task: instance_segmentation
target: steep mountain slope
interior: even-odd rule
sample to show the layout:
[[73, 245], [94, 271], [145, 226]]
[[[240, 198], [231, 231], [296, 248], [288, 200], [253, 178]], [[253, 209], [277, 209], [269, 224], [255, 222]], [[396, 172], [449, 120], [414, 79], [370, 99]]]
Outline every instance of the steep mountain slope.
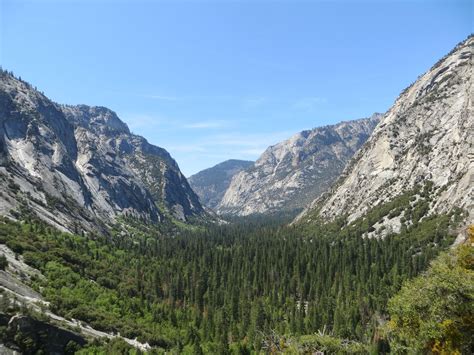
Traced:
[[189, 184], [199, 197], [201, 202], [208, 207], [213, 209], [217, 207], [229, 185], [233, 176], [238, 173], [248, 168], [255, 163], [251, 161], [231, 159], [218, 164], [210, 168], [201, 171], [188, 178]]
[[[385, 115], [369, 140], [353, 159], [333, 190], [325, 196], [318, 199], [298, 218], [305, 222], [315, 218], [332, 219], [347, 213], [349, 222], [363, 215], [367, 210], [384, 202], [391, 201], [396, 196], [417, 186], [429, 184], [431, 193], [425, 213], [444, 212], [456, 206], [466, 209], [472, 213], [473, 209], [474, 137], [474, 119], [472, 110], [473, 94], [473, 80], [472, 53], [474, 45], [474, 39], [472, 35], [436, 64], [398, 97], [393, 106]], [[400, 227], [400, 218], [395, 227]]]
[[[26, 264], [23, 257], [9, 248], [4, 244], [0, 244], [0, 258], [4, 256], [4, 268], [0, 267], [0, 330], [3, 325], [5, 334], [0, 331], [0, 354], [11, 354], [7, 352], [2, 352], [2, 342], [16, 347], [20, 344], [25, 346], [20, 337], [14, 336], [21, 333], [24, 337], [28, 336], [47, 347], [53, 345], [55, 351], [50, 350], [45, 353], [63, 353], [62, 349], [72, 340], [83, 345], [85, 339], [110, 339], [118, 337], [143, 351], [150, 348], [148, 344], [143, 344], [137, 341], [97, 330], [77, 320], [69, 320], [55, 313], [48, 309], [49, 303], [36, 291], [29, 286], [33, 280], [45, 281], [45, 276], [38, 270]], [[13, 299], [17, 305], [21, 305], [23, 309], [29, 309], [42, 315], [41, 322], [24, 316], [12, 307]], [[41, 333], [48, 334], [46, 338], [36, 336]], [[0, 220], [1, 226], [5, 228], [4, 221]], [[22, 327], [17, 323], [21, 319]]]
[[0, 178], [2, 182], [0, 189], [0, 213], [14, 215], [16, 210], [25, 209], [31, 210], [45, 220], [62, 229], [71, 230], [76, 224], [88, 229], [112, 222], [121, 214], [133, 216], [155, 222], [163, 221], [165, 214], [184, 221], [206, 214], [176, 163], [164, 149], [149, 144], [145, 139], [130, 132], [126, 124], [121, 121], [114, 112], [104, 107], [66, 106], [56, 104], [26, 83], [3, 71], [0, 75]]
[[342, 171], [346, 163], [367, 139], [378, 122], [381, 114], [375, 114], [370, 118], [344, 122], [335, 125], [322, 127], [300, 132], [289, 139], [267, 149], [256, 162], [254, 166], [234, 176], [231, 183], [217, 209], [220, 214], [248, 215], [258, 213], [268, 213], [297, 210], [302, 208], [328, 188]]

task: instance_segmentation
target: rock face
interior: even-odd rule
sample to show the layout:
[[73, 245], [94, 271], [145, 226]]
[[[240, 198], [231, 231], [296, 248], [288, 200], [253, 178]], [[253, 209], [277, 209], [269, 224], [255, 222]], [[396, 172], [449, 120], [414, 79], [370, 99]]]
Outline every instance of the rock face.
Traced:
[[26, 354], [38, 351], [48, 354], [58, 354], [72, 353], [86, 344], [85, 338], [80, 335], [73, 332], [32, 318], [28, 316], [14, 315], [9, 321], [4, 335], [3, 335], [5, 343], [11, 348], [19, 350]]
[[238, 215], [242, 216], [260, 213], [288, 212], [300, 210], [323, 192], [328, 189], [341, 172], [348, 161], [368, 138], [377, 124], [381, 115], [376, 113], [370, 118], [344, 122], [334, 125], [317, 128], [301, 132], [287, 140], [268, 148], [252, 166], [234, 176], [229, 187], [217, 208], [218, 213]]
[[197, 197], [180, 171], [176, 163], [164, 149], [151, 145], [142, 137], [132, 134], [125, 123], [120, 120], [114, 112], [104, 107], [66, 106], [54, 103], [27, 83], [15, 78], [3, 70], [0, 75], [0, 178], [2, 182], [0, 189], [0, 214], [12, 214], [11, 210], [16, 210], [27, 207], [46, 221], [64, 230], [71, 230], [73, 225], [79, 224], [88, 229], [112, 222], [120, 215], [124, 214], [159, 223], [167, 214], [181, 220], [205, 216], [204, 211]]
[[430, 206], [430, 212], [444, 212], [456, 206], [466, 209], [471, 212], [471, 221], [473, 208], [474, 139], [473, 92], [473, 76], [472, 55], [474, 44], [472, 35], [436, 64], [413, 84], [402, 92], [392, 107], [385, 115], [369, 140], [353, 159], [332, 191], [327, 195], [313, 202], [311, 206], [299, 216], [299, 220], [308, 220], [317, 215], [324, 219], [330, 219], [347, 213], [349, 221], [361, 216], [370, 208], [391, 200], [403, 192], [428, 181], [433, 184], [434, 198]]
[[199, 197], [202, 204], [212, 209], [216, 208], [220, 202], [230, 184], [232, 177], [238, 173], [248, 168], [255, 163], [251, 161], [231, 159], [218, 164], [210, 168], [201, 171], [191, 176], [188, 180], [190, 185]]

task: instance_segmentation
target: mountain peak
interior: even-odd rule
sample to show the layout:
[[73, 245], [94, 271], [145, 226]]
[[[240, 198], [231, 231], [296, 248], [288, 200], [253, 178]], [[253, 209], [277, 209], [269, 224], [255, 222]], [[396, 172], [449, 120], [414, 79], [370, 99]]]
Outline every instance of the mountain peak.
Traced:
[[142, 137], [131, 134], [126, 124], [110, 109], [99, 106], [75, 105], [60, 105], [53, 102], [30, 85], [3, 70], [0, 77], [0, 179], [2, 183], [0, 189], [0, 213], [12, 216], [27, 200], [28, 209], [49, 223], [64, 230], [73, 230], [73, 226], [80, 226], [91, 231], [114, 222], [121, 215], [132, 216], [157, 223], [168, 217], [185, 221], [208, 216], [180, 170], [178, 166], [166, 150], [150, 144]]
[[189, 178], [189, 182], [194, 191], [197, 193], [202, 203], [212, 209], [217, 207], [229, 185], [233, 176], [241, 171], [246, 169], [254, 165], [254, 162], [250, 161], [233, 159], [229, 159], [210, 168], [201, 171], [193, 175]]
[[81, 104], [79, 105], [63, 105], [61, 106], [67, 118], [75, 124], [89, 129], [93, 129], [105, 134], [107, 133], [112, 134], [130, 134], [130, 131], [126, 123], [119, 119], [119, 118], [115, 112], [105, 107], [99, 106], [90, 106]]
[[315, 213], [326, 220], [346, 213], [350, 221], [362, 216], [368, 209], [391, 200], [403, 192], [420, 185], [433, 184], [433, 197], [426, 214], [448, 211], [455, 206], [473, 210], [473, 191], [472, 176], [474, 169], [473, 151], [472, 147], [474, 126], [472, 110], [473, 88], [472, 52], [474, 44], [474, 37], [470, 36], [419, 78], [416, 82], [403, 91], [375, 129], [371, 137], [351, 162], [331, 193], [313, 202], [308, 210], [298, 218], [309, 221]]
[[225, 214], [247, 215], [261, 213], [270, 213], [286, 211], [291, 213], [300, 209], [328, 188], [343, 169], [346, 163], [367, 139], [378, 122], [380, 115], [374, 115], [369, 118], [344, 122], [303, 131], [296, 134], [284, 141], [269, 147], [258, 159], [254, 165], [234, 176], [226, 192], [218, 206], [218, 213]]

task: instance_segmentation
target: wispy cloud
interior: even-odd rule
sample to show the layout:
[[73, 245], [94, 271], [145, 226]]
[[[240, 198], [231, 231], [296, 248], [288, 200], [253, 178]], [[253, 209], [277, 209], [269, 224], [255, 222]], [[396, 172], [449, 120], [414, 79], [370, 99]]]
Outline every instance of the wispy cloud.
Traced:
[[256, 160], [268, 147], [286, 139], [296, 132], [288, 131], [245, 132], [242, 125], [248, 125], [251, 119], [241, 119], [223, 120], [215, 119], [190, 121], [181, 119], [172, 118], [162, 115], [136, 114], [132, 115], [123, 115], [133, 132], [146, 136], [150, 142], [167, 149], [179, 163], [184, 172], [188, 174], [193, 173], [208, 164], [215, 163], [231, 158], [252, 160]]
[[141, 97], [154, 100], [169, 101], [181, 101], [179, 102], [186, 101], [205, 101], [214, 100], [212, 101], [221, 100], [242, 100], [242, 97], [230, 95], [217, 94], [213, 95], [214, 94], [206, 95], [177, 95], [149, 94], [140, 94]]
[[297, 100], [293, 103], [293, 108], [298, 110], [309, 111], [315, 110], [318, 107], [322, 104], [327, 103], [327, 98], [323, 97], [305, 97]]
[[229, 146], [239, 146], [247, 148], [249, 147], [254, 148], [267, 147], [278, 142], [288, 138], [296, 132], [290, 131], [276, 131], [278, 132], [273, 132], [251, 133], [247, 134], [241, 133], [232, 133], [220, 134], [213, 137], [214, 145]]
[[124, 120], [132, 130], [144, 128], [151, 127], [155, 129], [158, 126], [165, 126], [169, 124], [169, 120], [166, 118], [158, 115], [136, 114], [126, 115], [123, 118]]
[[243, 149], [238, 151], [238, 154], [243, 157], [255, 157], [261, 155], [267, 147], [261, 147], [257, 148]]
[[132, 130], [136, 129], [138, 130], [146, 128], [154, 129], [167, 130], [196, 129], [220, 129], [229, 128], [234, 125], [234, 121], [230, 120], [203, 120], [197, 121], [182, 119], [172, 118], [156, 114], [152, 115], [146, 114], [134, 114], [130, 115], [125, 115], [124, 120]]
[[228, 95], [218, 94], [212, 95], [182, 95], [176, 96], [172, 95], [152, 94], [146, 94], [144, 95], [140, 95], [141, 97], [153, 100], [165, 101], [172, 102], [182, 102], [186, 101], [188, 105], [190, 101], [227, 101], [235, 103], [237, 105], [241, 105], [242, 108], [248, 110], [257, 108], [263, 105], [268, 102], [269, 98], [262, 96], [253, 97], [249, 97], [242, 95]]
[[153, 99], [157, 100], [166, 101], [177, 101], [181, 99], [178, 97], [173, 96], [159, 95], [144, 95], [145, 98]]
[[255, 159], [259, 157], [269, 146], [277, 143], [291, 136], [295, 132], [283, 131], [278, 132], [273, 132], [253, 134], [231, 133], [209, 135], [204, 138], [200, 138], [190, 143], [170, 145], [166, 147], [172, 154], [181, 153], [192, 153], [200, 157], [208, 157], [206, 158], [216, 157], [216, 154], [228, 157]]
[[251, 98], [244, 98], [243, 101], [242, 105], [244, 109], [254, 109], [259, 107], [266, 103], [268, 99], [265, 97], [255, 97]]
[[187, 123], [182, 124], [182, 128], [189, 129], [212, 129], [229, 127], [231, 122], [230, 121], [220, 120], [209, 120], [207, 121], [203, 121]]
[[207, 152], [207, 151], [206, 147], [198, 143], [196, 144], [183, 144], [172, 146], [166, 148], [173, 152], [190, 153], [202, 153]]

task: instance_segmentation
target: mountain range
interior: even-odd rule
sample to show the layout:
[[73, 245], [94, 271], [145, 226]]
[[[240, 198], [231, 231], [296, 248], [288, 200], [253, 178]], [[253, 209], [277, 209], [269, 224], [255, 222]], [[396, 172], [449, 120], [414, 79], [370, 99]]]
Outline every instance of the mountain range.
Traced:
[[[474, 167], [473, 62], [474, 36], [470, 36], [402, 92], [387, 113], [304, 131], [267, 149], [256, 162], [229, 160], [186, 179], [169, 153], [131, 132], [112, 110], [102, 107], [59, 105], [8, 71], [0, 70], [0, 353], [136, 353], [132, 348], [160, 353], [384, 353], [472, 353], [472, 319], [474, 280], [472, 269], [472, 247], [474, 240]], [[226, 224], [207, 208], [232, 216]], [[289, 226], [279, 216], [292, 216], [301, 211]], [[256, 215], [255, 220], [234, 217]]]
[[[470, 214], [469, 221], [473, 220], [474, 202], [474, 152], [473, 75], [472, 54], [474, 47], [474, 38], [471, 36], [455, 48], [401, 93], [394, 104], [382, 119], [367, 142], [351, 161], [334, 186], [325, 194], [312, 202], [308, 208], [298, 217], [298, 221], [308, 223], [317, 219], [332, 220], [341, 216], [346, 216], [349, 222], [362, 217], [367, 211], [395, 199], [402, 194], [421, 186], [429, 186], [430, 195], [422, 213], [429, 215], [446, 212], [456, 207], [464, 209]], [[410, 222], [403, 213], [390, 221], [393, 230], [398, 231], [403, 225]], [[377, 224], [381, 228], [389, 221], [387, 216]], [[412, 205], [421, 198], [419, 194], [413, 197]]]
[[98, 227], [104, 229], [117, 221], [119, 217], [133, 217], [156, 223], [172, 219], [183, 221], [204, 219], [208, 216], [175, 161], [166, 150], [148, 143], [146, 139], [132, 133], [124, 122], [120, 120], [114, 112], [104, 107], [92, 107], [84, 105], [70, 106], [57, 104], [27, 83], [2, 70], [0, 74], [0, 178], [2, 182], [0, 189], [0, 214], [13, 217], [24, 209], [31, 211], [49, 223], [63, 230], [71, 231], [79, 225], [88, 230], [92, 230]]
[[229, 186], [234, 175], [254, 165], [253, 161], [230, 159], [216, 165], [210, 168], [201, 171], [193, 175], [188, 178], [189, 184], [199, 197], [201, 202], [206, 206], [212, 209], [216, 209]]
[[[3, 182], [0, 189], [0, 214], [13, 216], [27, 209], [56, 227], [70, 231], [78, 225], [90, 230], [99, 227], [105, 229], [122, 217], [133, 217], [156, 223], [166, 220], [201, 221], [211, 218], [203, 205], [223, 215], [245, 216], [254, 214], [293, 213], [304, 210], [295, 221], [310, 221], [315, 218], [331, 220], [344, 214], [350, 221], [360, 217], [372, 207], [391, 200], [406, 191], [428, 182], [433, 185], [433, 197], [427, 213], [444, 212], [455, 206], [472, 210], [473, 133], [472, 112], [472, 36], [438, 62], [400, 95], [386, 115], [375, 113], [371, 117], [303, 131], [267, 149], [256, 161], [229, 160], [191, 176], [188, 182], [169, 153], [132, 133], [113, 111], [103, 107], [61, 105], [53, 102], [30, 85], [5, 71], [0, 72], [0, 178]], [[401, 223], [393, 227], [398, 230]]]
[[369, 118], [344, 122], [338, 124], [315, 128], [298, 133], [286, 140], [268, 148], [253, 165], [235, 175], [217, 207], [217, 213], [242, 216], [254, 214], [267, 214], [284, 212], [289, 213], [300, 210], [322, 193], [327, 190], [342, 171], [355, 152], [364, 144], [379, 121], [381, 115], [376, 113]]

